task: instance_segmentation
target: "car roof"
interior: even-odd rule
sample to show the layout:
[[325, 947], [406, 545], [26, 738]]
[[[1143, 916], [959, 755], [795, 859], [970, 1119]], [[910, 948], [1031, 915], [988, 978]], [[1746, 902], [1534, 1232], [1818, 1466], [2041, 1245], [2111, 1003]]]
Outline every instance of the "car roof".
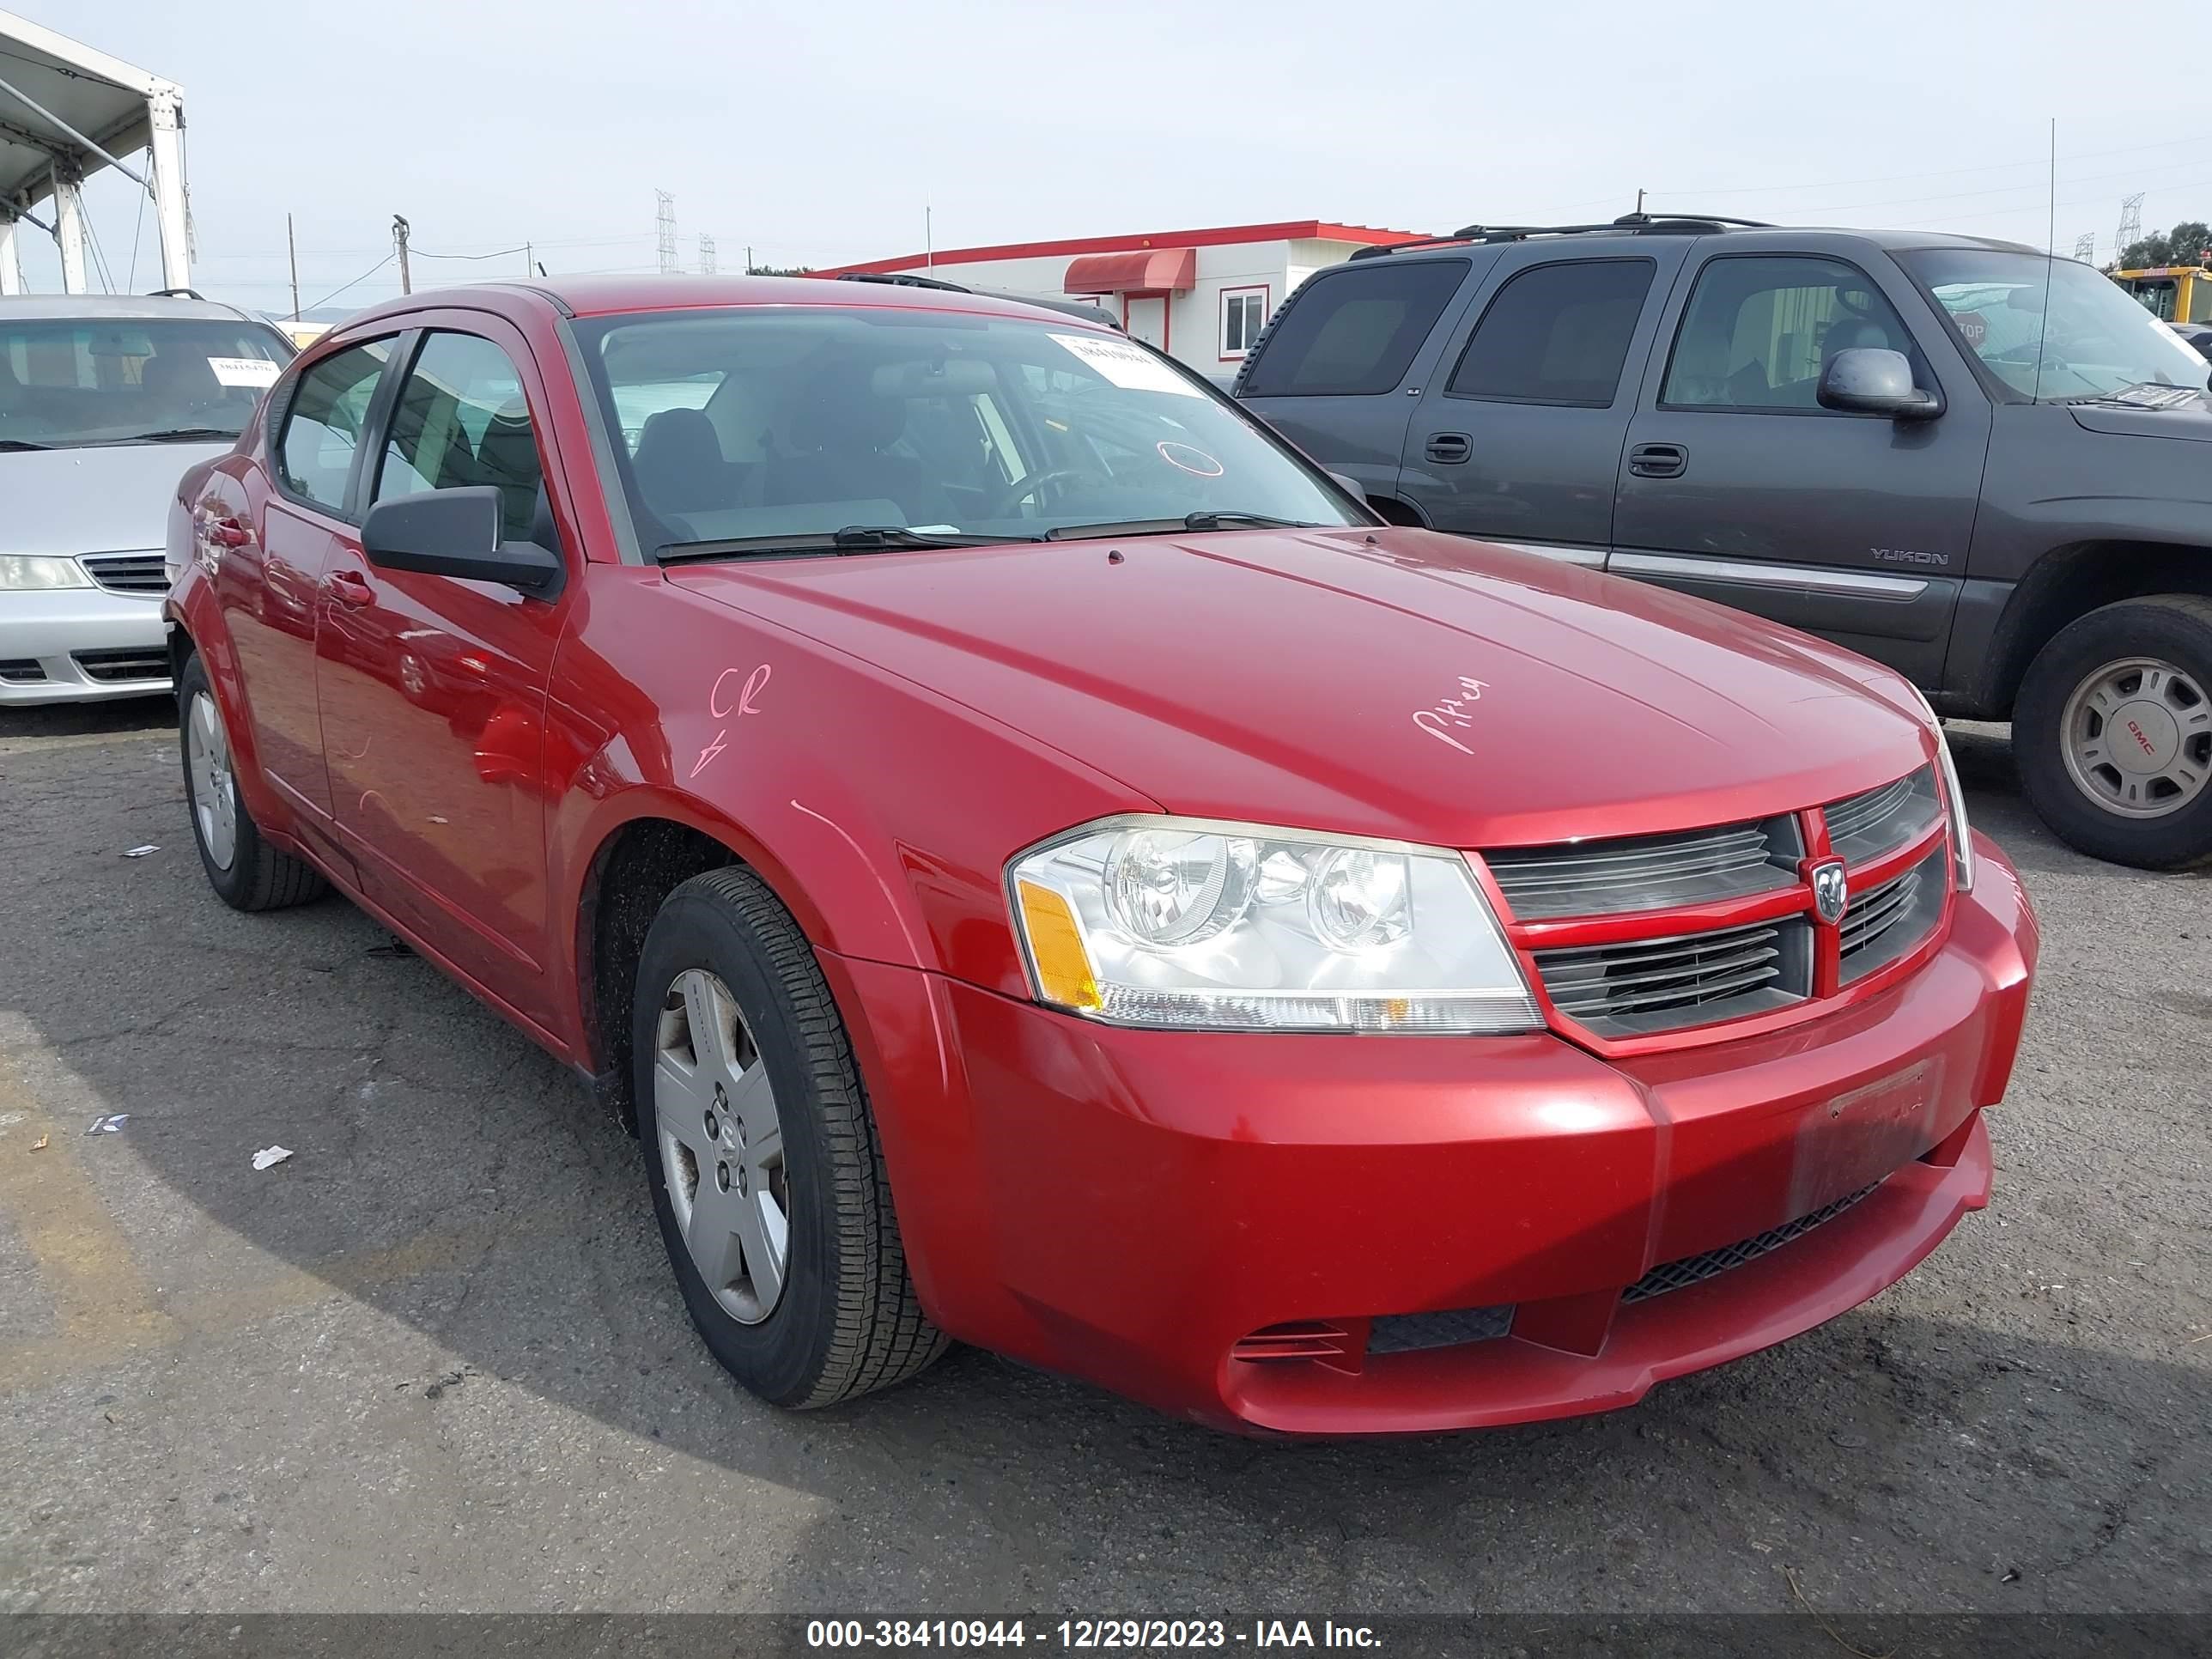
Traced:
[[244, 320], [266, 324], [268, 319], [232, 305], [200, 299], [147, 295], [34, 295], [0, 297], [0, 317], [38, 320], [143, 320], [173, 319]]
[[1940, 231], [1881, 229], [1854, 227], [1778, 226], [1725, 223], [1693, 216], [1655, 219], [1648, 224], [1556, 227], [1468, 227], [1453, 234], [1417, 243], [1382, 246], [1359, 251], [1352, 263], [1395, 263], [1406, 259], [1463, 256], [1468, 246], [1528, 241], [1583, 252], [1645, 245], [1654, 237], [1711, 238], [1724, 242], [1729, 251], [1746, 252], [1796, 252], [1870, 244], [1893, 252], [1949, 249], [2006, 252], [2043, 257], [2043, 250], [2021, 243]]

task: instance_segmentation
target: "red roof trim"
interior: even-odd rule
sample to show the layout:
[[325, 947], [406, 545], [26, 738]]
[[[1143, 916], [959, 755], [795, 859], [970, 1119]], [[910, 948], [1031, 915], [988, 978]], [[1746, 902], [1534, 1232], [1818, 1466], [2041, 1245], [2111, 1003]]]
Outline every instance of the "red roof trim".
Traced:
[[949, 250], [820, 269], [811, 274], [830, 278], [847, 273], [905, 272], [924, 268], [927, 264], [950, 264], [1014, 258], [1218, 246], [1284, 240], [1323, 240], [1370, 246], [1389, 246], [1419, 239], [1418, 233], [1316, 221], [1299, 221], [1273, 223], [1000, 245]]

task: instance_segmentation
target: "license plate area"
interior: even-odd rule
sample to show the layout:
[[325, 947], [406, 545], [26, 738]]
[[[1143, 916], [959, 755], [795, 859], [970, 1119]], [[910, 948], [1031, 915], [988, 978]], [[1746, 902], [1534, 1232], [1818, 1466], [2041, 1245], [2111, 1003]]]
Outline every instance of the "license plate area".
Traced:
[[1941, 1121], [1944, 1061], [1941, 1056], [1929, 1056], [1880, 1079], [1808, 1108], [1801, 1120], [1795, 1145], [1789, 1193], [1790, 1218], [1807, 1214], [1875, 1182], [1938, 1144], [1950, 1127]]

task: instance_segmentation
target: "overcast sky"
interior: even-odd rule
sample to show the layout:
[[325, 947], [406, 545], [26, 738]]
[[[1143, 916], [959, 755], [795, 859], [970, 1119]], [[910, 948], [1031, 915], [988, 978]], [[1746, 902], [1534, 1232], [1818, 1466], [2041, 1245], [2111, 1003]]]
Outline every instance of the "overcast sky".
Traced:
[[[311, 307], [388, 253], [394, 212], [412, 222], [417, 287], [522, 271], [525, 241], [553, 272], [654, 268], [655, 189], [673, 193], [683, 266], [696, 268], [700, 233], [716, 238], [720, 266], [836, 263], [919, 251], [928, 202], [938, 247], [1310, 217], [1438, 232], [1469, 222], [1569, 221], [1626, 211], [1640, 185], [1654, 204], [1785, 222], [1941, 227], [2045, 243], [2049, 118], [2059, 118], [2058, 248], [2089, 233], [2109, 257], [2124, 193], [2144, 191], [2144, 228], [2212, 216], [2212, 7], [1947, 0], [1947, 3], [1423, 3], [1115, 0], [1109, 6], [857, 0], [831, 5], [492, 0], [230, 0], [218, 8], [161, 0], [8, 0], [11, 8], [185, 87], [198, 286], [216, 296], [286, 311], [285, 213], [296, 216], [302, 303]], [[158, 284], [153, 225], [132, 187], [109, 173], [88, 188], [100, 247], [117, 289]], [[51, 241], [27, 227], [18, 238], [33, 289], [59, 286]], [[398, 291], [390, 266], [343, 290], [346, 306]]]

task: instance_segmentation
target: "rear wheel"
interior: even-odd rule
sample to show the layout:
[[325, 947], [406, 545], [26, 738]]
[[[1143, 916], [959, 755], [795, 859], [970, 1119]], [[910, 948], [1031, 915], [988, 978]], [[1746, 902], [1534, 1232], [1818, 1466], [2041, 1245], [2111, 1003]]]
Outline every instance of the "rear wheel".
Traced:
[[2185, 594], [2124, 601], [2094, 611], [2061, 630], [2033, 660], [2023, 682], [2014, 711], [2014, 749], [2026, 793], [2039, 814], [2069, 843], [2094, 856], [2143, 868], [2179, 871], [2212, 862], [2212, 599]]
[[216, 894], [234, 908], [252, 912], [285, 908], [320, 896], [327, 889], [324, 878], [309, 865], [270, 846], [261, 835], [239, 795], [225, 722], [200, 657], [191, 657], [178, 683], [180, 749], [192, 830], [203, 866]]
[[693, 878], [672, 893], [649, 931], [641, 958], [632, 1027], [635, 1090], [650, 1194], [679, 1286], [695, 1325], [715, 1358], [750, 1391], [781, 1407], [818, 1407], [902, 1381], [929, 1364], [946, 1345], [921, 1310], [905, 1262], [873, 1123], [843, 1027], [810, 946], [782, 904], [749, 872], [724, 868]]

